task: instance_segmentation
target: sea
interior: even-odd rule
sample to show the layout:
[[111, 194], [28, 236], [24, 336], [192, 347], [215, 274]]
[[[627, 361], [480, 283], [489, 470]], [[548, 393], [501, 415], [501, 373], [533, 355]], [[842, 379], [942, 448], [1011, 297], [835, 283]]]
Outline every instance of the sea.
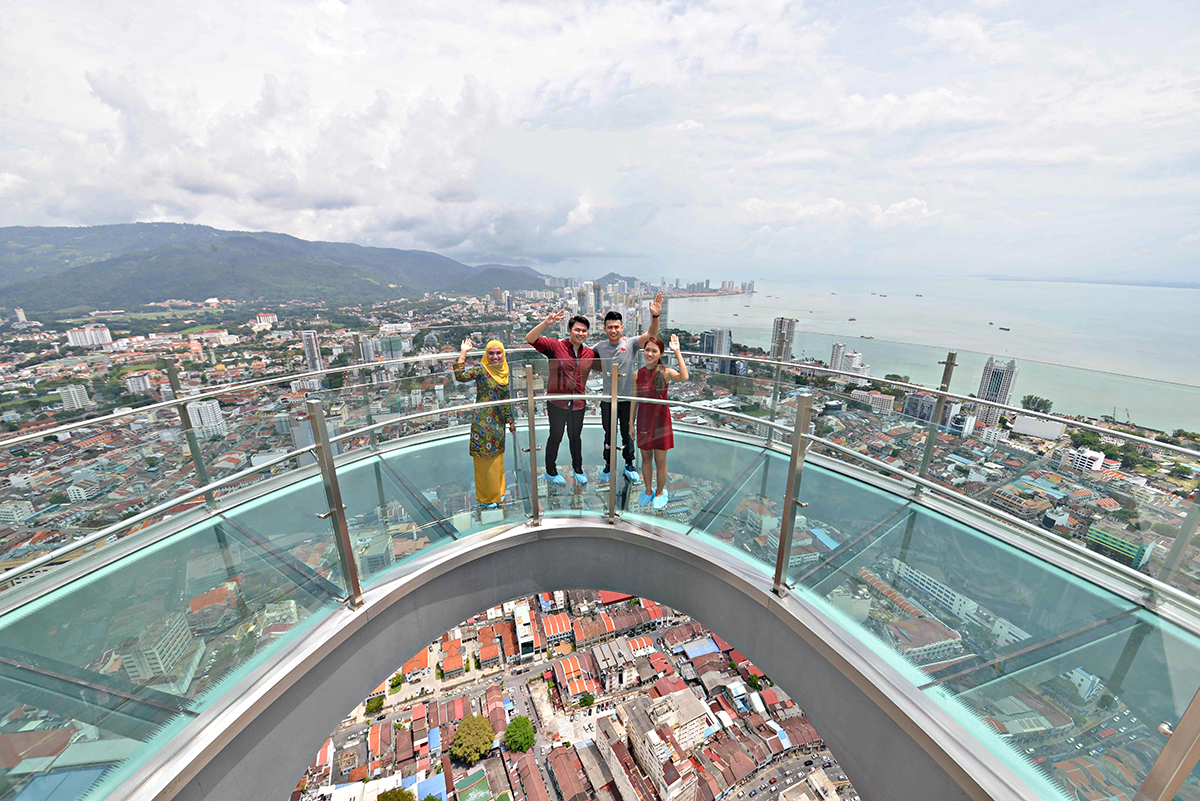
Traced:
[[782, 316], [797, 318], [794, 355], [828, 362], [834, 342], [860, 352], [872, 376], [907, 375], [915, 383], [937, 387], [948, 351], [957, 352], [951, 390], [963, 394], [976, 393], [987, 356], [1017, 360], [1019, 371], [1013, 394], [1014, 406], [1028, 393], [1051, 399], [1054, 412], [1098, 418], [1107, 415], [1161, 431], [1200, 430], [1200, 290], [947, 276], [915, 279], [825, 277], [789, 282], [757, 282], [754, 293], [701, 297], [671, 297], [668, 306], [669, 324], [695, 332], [717, 327], [732, 329], [734, 342], [769, 349], [773, 319]]

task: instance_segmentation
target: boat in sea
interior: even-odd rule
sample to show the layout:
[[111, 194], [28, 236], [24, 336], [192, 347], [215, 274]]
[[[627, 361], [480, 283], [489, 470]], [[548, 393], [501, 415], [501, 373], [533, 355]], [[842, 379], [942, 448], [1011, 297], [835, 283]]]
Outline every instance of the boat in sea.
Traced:
[[860, 338], [871, 340], [875, 338], [874, 336], [866, 335], [860, 335]]
[[889, 297], [885, 294], [880, 294], [879, 297]]
[[999, 327], [999, 330], [1004, 331], [1010, 331], [1010, 328], [1004, 327]]
[[852, 318], [854, 317], [850, 318], [849, 317], [849, 321], [856, 321], [856, 318]]
[[733, 316], [739, 316], [739, 314], [737, 313], [733, 313]]
[[916, 297], [923, 297], [923, 295], [917, 292]]

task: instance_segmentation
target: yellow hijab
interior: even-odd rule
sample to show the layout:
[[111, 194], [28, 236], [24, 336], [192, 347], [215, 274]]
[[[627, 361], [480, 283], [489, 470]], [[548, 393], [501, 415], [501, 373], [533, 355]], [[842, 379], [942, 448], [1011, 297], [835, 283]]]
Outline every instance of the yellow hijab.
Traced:
[[[509, 369], [503, 344], [498, 340], [493, 339], [486, 344], [482, 361], [482, 365], [487, 374], [500, 386], [507, 386], [509, 382]], [[493, 365], [488, 358], [487, 353], [493, 346], [499, 347], [502, 352], [502, 362], [498, 365]]]

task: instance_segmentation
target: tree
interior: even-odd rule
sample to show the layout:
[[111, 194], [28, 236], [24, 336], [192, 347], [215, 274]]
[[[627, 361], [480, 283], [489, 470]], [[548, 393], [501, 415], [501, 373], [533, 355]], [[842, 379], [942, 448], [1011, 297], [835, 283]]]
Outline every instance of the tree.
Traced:
[[403, 682], [403, 673], [398, 672], [389, 679], [389, 689], [391, 693], [397, 692], [400, 688]]
[[535, 742], [535, 731], [528, 717], [522, 715], [514, 717], [505, 730], [504, 743], [508, 751], [524, 752], [532, 748]]
[[589, 692], [584, 694], [581, 698], [579, 703], [581, 707], [589, 707], [593, 705], [595, 701], [594, 695]]
[[365, 711], [367, 715], [372, 715], [382, 710], [384, 703], [384, 698], [381, 696], [377, 696], [367, 700], [365, 707]]
[[411, 790], [401, 787], [381, 792], [377, 797], [377, 801], [416, 801], [415, 795]]
[[468, 765], [473, 765], [491, 751], [494, 739], [494, 733], [488, 719], [478, 715], [471, 715], [464, 718], [456, 730], [450, 749], [450, 756], [458, 762]]
[[761, 682], [757, 676], [751, 673], [748, 678], [748, 683], [753, 690], [760, 690], [762, 686]]
[[1182, 464], [1175, 464], [1169, 471], [1168, 476], [1176, 478], [1187, 479], [1193, 477], [1193, 472], [1186, 466]]
[[1033, 411], [1044, 413], [1050, 413], [1053, 403], [1051, 400], [1035, 395], [1030, 394], [1025, 396], [1021, 400], [1021, 407]]
[[48, 502], [54, 504], [59, 504], [68, 502], [69, 499], [66, 493], [52, 493], [48, 498]]

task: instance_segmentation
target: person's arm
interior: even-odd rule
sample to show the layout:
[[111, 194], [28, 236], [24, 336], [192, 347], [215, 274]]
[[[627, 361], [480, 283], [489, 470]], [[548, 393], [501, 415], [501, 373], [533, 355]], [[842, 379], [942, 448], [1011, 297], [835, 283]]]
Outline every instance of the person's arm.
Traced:
[[678, 370], [669, 368], [664, 368], [664, 375], [670, 381], [684, 382], [688, 380], [689, 376], [688, 369], [681, 352], [679, 340], [677, 335], [672, 335], [670, 340], [669, 347], [674, 353], [679, 366]]
[[551, 325], [561, 321], [566, 316], [566, 308], [549, 314], [544, 320], [528, 332], [525, 336], [525, 341], [530, 345], [536, 345], [537, 340], [542, 336], [544, 331]]
[[660, 319], [663, 297], [659, 292], [649, 304], [652, 317], [652, 321], [649, 329], [638, 338], [638, 343], [639, 347], [644, 347], [649, 340], [657, 336], [660, 329]]

